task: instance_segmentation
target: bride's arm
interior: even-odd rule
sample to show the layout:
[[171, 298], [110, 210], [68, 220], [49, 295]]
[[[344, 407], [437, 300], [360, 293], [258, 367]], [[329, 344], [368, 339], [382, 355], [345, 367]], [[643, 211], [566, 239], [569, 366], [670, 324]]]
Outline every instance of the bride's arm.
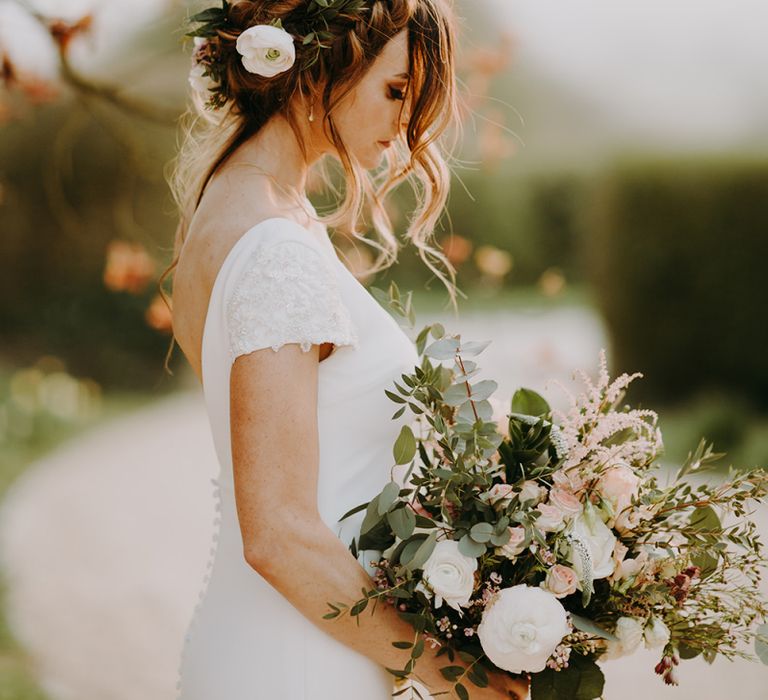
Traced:
[[[322, 616], [330, 611], [326, 602], [343, 602], [350, 606], [361, 597], [361, 588], [375, 588], [372, 579], [339, 538], [321, 519], [317, 507], [318, 472], [317, 379], [319, 352], [317, 344], [304, 354], [297, 344], [287, 344], [275, 353], [270, 347], [238, 357], [233, 364], [230, 382], [230, 420], [235, 496], [246, 561], [309, 620], [331, 636], [383, 666], [403, 670], [411, 652], [393, 647], [391, 642], [414, 639], [414, 629], [397, 615], [396, 611], [380, 599], [373, 616], [371, 603], [358, 620], [348, 614], [326, 621]], [[437, 658], [426, 651], [416, 663], [416, 674], [431, 691], [446, 690], [451, 686], [442, 678], [438, 668], [449, 664], [445, 656]]]

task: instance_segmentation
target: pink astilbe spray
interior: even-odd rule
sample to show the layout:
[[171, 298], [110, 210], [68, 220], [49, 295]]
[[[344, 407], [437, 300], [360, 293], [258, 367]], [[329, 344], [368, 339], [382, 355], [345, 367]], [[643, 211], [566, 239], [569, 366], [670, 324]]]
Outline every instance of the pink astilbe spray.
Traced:
[[[635, 378], [643, 377], [642, 373], [623, 374], [611, 382], [608, 374], [605, 349], [600, 350], [600, 369], [597, 384], [582, 370], [575, 371], [587, 388], [577, 398], [561, 382], [556, 382], [570, 398], [570, 410], [566, 413], [553, 409], [553, 415], [557, 417], [562, 438], [567, 445], [567, 458], [562, 468], [566, 470], [580, 465], [597, 471], [618, 461], [623, 461], [637, 468], [645, 467], [652, 462], [663, 449], [662, 436], [657, 424], [658, 416], [654, 411], [637, 409], [622, 411], [616, 410], [630, 384]], [[617, 445], [605, 444], [614, 436], [625, 431], [632, 436]]]

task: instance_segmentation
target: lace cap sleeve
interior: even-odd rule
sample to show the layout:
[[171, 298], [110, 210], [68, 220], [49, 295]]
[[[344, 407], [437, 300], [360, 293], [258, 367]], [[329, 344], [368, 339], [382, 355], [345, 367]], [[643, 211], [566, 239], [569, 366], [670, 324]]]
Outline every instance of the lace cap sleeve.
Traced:
[[240, 355], [269, 347], [275, 352], [284, 344], [299, 343], [302, 351], [308, 352], [313, 344], [329, 342], [336, 346], [357, 345], [357, 333], [347, 308], [341, 298], [336, 277], [324, 255], [306, 243], [294, 240], [285, 240], [261, 246], [251, 252], [235, 283], [226, 305], [226, 318], [231, 363]]

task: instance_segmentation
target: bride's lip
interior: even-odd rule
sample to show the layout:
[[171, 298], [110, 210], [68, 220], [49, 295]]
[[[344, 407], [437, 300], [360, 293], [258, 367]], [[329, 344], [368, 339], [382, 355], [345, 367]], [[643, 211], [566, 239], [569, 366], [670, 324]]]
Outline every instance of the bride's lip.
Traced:
[[377, 142], [385, 148], [389, 148], [392, 142], [390, 141], [379, 141]]

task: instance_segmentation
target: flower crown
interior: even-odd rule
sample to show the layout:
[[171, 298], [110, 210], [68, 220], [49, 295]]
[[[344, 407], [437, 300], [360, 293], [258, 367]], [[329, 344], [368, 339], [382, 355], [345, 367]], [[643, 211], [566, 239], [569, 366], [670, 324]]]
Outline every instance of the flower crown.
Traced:
[[[271, 78], [290, 69], [296, 61], [296, 41], [301, 47], [302, 59], [298, 70], [307, 70], [319, 60], [322, 50], [330, 48], [335, 35], [330, 29], [330, 23], [340, 17], [356, 22], [367, 11], [366, 0], [310, 0], [303, 15], [292, 14], [289, 33], [284, 27], [280, 18], [274, 18], [267, 24], [254, 25], [240, 33], [235, 44], [243, 67], [249, 72], [267, 78]], [[192, 57], [193, 64], [189, 78], [190, 85], [200, 94], [210, 93], [205, 107], [214, 110], [221, 108], [231, 96], [229, 88], [225, 61], [218, 40], [220, 31], [235, 30], [229, 16], [232, 3], [222, 0], [222, 8], [209, 8], [190, 17], [186, 23], [200, 25], [184, 35], [194, 39], [195, 47]]]

